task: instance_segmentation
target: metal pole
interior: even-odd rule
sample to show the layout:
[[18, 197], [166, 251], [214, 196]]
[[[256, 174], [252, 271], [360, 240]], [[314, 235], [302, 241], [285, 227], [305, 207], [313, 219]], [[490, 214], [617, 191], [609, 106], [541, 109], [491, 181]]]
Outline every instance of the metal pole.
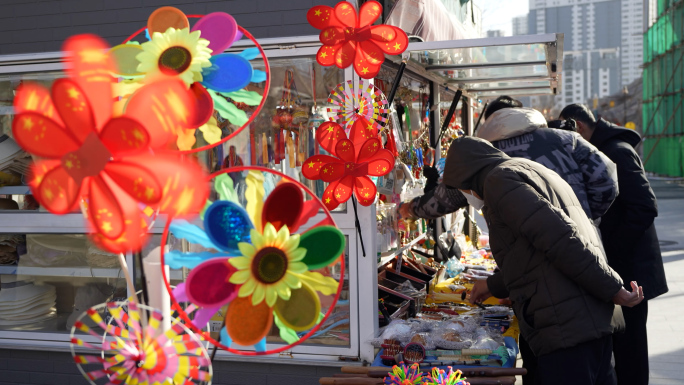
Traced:
[[[438, 161], [441, 157], [441, 141], [439, 140], [441, 128], [440, 121], [441, 116], [440, 105], [439, 85], [431, 81], [429, 84], [430, 95], [429, 96], [429, 104], [431, 109], [430, 114], [430, 142], [434, 144], [435, 154], [434, 161], [436, 166]], [[439, 242], [439, 237], [442, 233], [440, 223], [442, 219], [437, 219], [433, 221], [433, 234], [435, 242]], [[436, 261], [441, 261], [443, 257], [439, 251], [439, 248], [435, 244], [434, 251], [434, 257]]]

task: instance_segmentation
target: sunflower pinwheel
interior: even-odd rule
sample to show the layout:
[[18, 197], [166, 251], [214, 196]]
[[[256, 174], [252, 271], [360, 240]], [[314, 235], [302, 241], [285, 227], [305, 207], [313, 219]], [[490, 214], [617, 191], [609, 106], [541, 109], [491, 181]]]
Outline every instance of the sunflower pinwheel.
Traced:
[[410, 367], [406, 366], [402, 361], [399, 365], [395, 365], [384, 379], [384, 384], [389, 385], [421, 385], [424, 383], [425, 379], [417, 363], [412, 364]]
[[259, 351], [265, 350], [265, 338], [274, 322], [281, 331], [281, 336], [291, 343], [297, 340], [296, 333], [310, 329], [319, 322], [321, 306], [317, 291], [325, 295], [334, 294], [340, 285], [336, 280], [314, 271], [330, 265], [338, 260], [344, 249], [345, 239], [341, 232], [324, 220], [301, 234], [295, 232], [318, 212], [319, 204], [315, 201], [305, 201], [301, 188], [295, 183], [279, 183], [264, 200], [263, 174], [251, 170], [247, 178], [246, 207], [240, 205], [232, 188], [232, 180], [224, 174], [216, 180], [216, 188], [223, 199], [211, 204], [204, 213], [204, 229], [183, 221], [171, 223], [170, 230], [173, 235], [217, 252], [184, 253], [176, 251], [166, 253], [165, 261], [171, 268], [192, 267], [186, 283], [178, 286], [173, 294], [178, 302], [189, 302], [201, 308], [195, 313], [193, 323], [200, 329], [224, 305], [228, 304], [221, 344], [228, 346], [233, 342], [240, 346], [256, 346]]
[[[232, 16], [222, 12], [211, 13], [200, 18], [191, 29], [187, 16], [175, 7], [161, 7], [149, 16], [147, 29], [151, 40], [142, 43], [128, 42], [113, 48], [113, 55], [125, 70], [119, 73], [125, 80], [117, 90], [124, 97], [150, 79], [173, 77], [182, 80], [193, 92], [195, 105], [198, 111], [192, 127], [199, 127], [206, 141], [212, 145], [221, 141], [222, 132], [212, 117], [215, 108], [220, 116], [237, 126], [245, 126], [249, 120], [248, 115], [236, 105], [259, 106], [264, 98], [256, 92], [244, 90], [249, 83], [259, 83], [267, 80], [267, 72], [253, 69], [250, 61], [260, 55], [260, 48], [247, 49], [238, 54], [223, 52], [244, 35]], [[190, 150], [195, 143], [195, 130], [176, 130], [176, 145], [181, 150]], [[252, 115], [258, 114], [259, 107]]]
[[179, 81], [171, 79], [150, 83], [139, 90], [131, 99], [125, 113], [119, 117], [113, 113], [111, 93], [113, 65], [106, 54], [107, 44], [95, 35], [80, 35], [67, 39], [63, 50], [73, 54], [67, 78], [57, 80], [50, 91], [36, 84], [25, 84], [17, 92], [14, 105], [17, 114], [13, 122], [13, 138], [28, 152], [43, 159], [32, 163], [29, 184], [36, 199], [50, 212], [60, 214], [71, 212], [81, 204], [93, 230], [92, 239], [101, 248], [114, 253], [140, 250], [147, 235], [145, 221], [139, 203], [176, 217], [199, 212], [208, 194], [208, 187], [204, 182], [203, 171], [197, 163], [181, 159], [179, 154], [162, 150], [171, 126], [183, 126], [193, 117], [194, 111], [188, 107], [189, 92]]
[[469, 385], [465, 378], [466, 377], [461, 378], [462, 372], [459, 370], [454, 371], [452, 367], [447, 367], [448, 371], [443, 369], [435, 368], [432, 369], [432, 372], [425, 381], [423, 385]]
[[335, 65], [339, 68], [346, 68], [353, 64], [355, 72], [362, 78], [369, 79], [376, 77], [384, 60], [384, 54], [399, 55], [408, 48], [408, 37], [404, 31], [397, 27], [386, 25], [372, 25], [382, 13], [382, 6], [376, 1], [369, 1], [363, 4], [357, 14], [353, 6], [348, 2], [342, 1], [333, 8], [328, 6], [322, 5], [315, 6], [308, 11], [307, 20], [313, 27], [321, 30], [319, 38], [323, 45], [318, 51], [316, 58], [318, 63], [323, 66], [330, 66]]
[[[164, 316], [160, 311], [144, 306], [140, 306], [132, 302], [112, 302], [95, 306], [89, 309], [78, 318], [71, 330], [71, 352], [79, 370], [91, 384], [103, 384], [102, 379], [107, 380], [106, 384], [170, 385], [175, 384], [189, 385], [210, 383], [212, 378], [211, 360], [199, 337], [182, 324], [179, 319], [172, 319], [172, 327], [164, 333], [161, 320]], [[144, 312], [150, 312], [146, 323], [140, 322]], [[82, 338], [83, 333], [96, 338], [88, 342]], [[111, 321], [105, 322], [104, 314], [111, 316]], [[81, 350], [76, 354], [76, 348]], [[111, 338], [106, 339], [103, 334]]]
[[332, 122], [324, 122], [317, 130], [316, 139], [323, 149], [337, 156], [323, 155], [315, 155], [308, 158], [302, 166], [302, 173], [308, 180], [322, 180], [330, 183], [323, 194], [323, 202], [328, 210], [333, 210], [341, 203], [345, 202], [354, 194], [357, 200], [361, 205], [368, 206], [374, 202], [377, 189], [374, 183], [368, 176], [380, 176], [387, 175], [394, 166], [394, 158], [390, 151], [383, 149], [380, 141], [373, 132], [374, 128], [370, 123], [366, 128], [355, 123], [350, 132], [349, 140], [344, 130], [339, 124]]

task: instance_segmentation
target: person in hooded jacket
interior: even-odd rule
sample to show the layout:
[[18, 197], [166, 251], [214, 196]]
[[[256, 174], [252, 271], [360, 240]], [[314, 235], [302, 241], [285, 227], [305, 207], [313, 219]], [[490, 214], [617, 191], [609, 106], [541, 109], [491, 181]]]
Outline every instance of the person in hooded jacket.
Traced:
[[599, 226], [609, 264], [625, 281], [636, 280], [643, 285], [645, 300], [639, 305], [630, 309], [623, 309], [625, 324], [625, 332], [613, 336], [616, 374], [620, 385], [631, 384], [649, 384], [649, 371], [647, 331], [648, 300], [668, 292], [664, 268], [654, 221], [658, 214], [656, 197], [645, 174], [641, 160], [635, 150], [641, 138], [635, 131], [616, 126], [602, 119], [596, 120], [590, 110], [584, 105], [572, 104], [562, 110], [559, 118], [575, 120], [579, 134], [599, 149], [617, 165], [620, 194], [603, 218]]
[[460, 190], [472, 206], [483, 211], [490, 233], [491, 250], [501, 273], [501, 287], [493, 285], [489, 288], [496, 297], [509, 296], [520, 325], [520, 330], [538, 359], [538, 384], [616, 384], [611, 362], [614, 304], [633, 307], [643, 300], [643, 289], [632, 281], [632, 292], [625, 289], [619, 276], [607, 263], [599, 237], [572, 188], [556, 173], [538, 163], [526, 159], [510, 157], [483, 139], [464, 137], [453, 141], [447, 156], [443, 179], [444, 185]]

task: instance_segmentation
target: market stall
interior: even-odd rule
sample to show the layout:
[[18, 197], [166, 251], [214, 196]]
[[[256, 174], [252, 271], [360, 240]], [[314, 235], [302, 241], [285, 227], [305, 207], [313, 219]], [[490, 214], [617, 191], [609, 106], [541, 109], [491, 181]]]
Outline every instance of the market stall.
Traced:
[[[378, 345], [381, 323], [389, 326], [391, 320], [413, 318], [428, 305], [451, 302], [468, 287], [465, 281], [448, 280], [445, 268], [427, 260], [448, 261], [434, 245], [447, 230], [464, 250], [477, 238], [472, 231], [459, 235], [474, 213], [457, 213], [437, 222], [399, 220], [395, 207], [403, 201], [422, 194], [424, 182], [421, 170], [426, 164], [438, 165], [450, 141], [460, 130], [471, 134], [485, 100], [501, 94], [515, 95], [556, 94], [562, 67], [562, 34], [544, 35], [411, 43], [403, 57], [407, 69], [401, 68], [402, 56], [388, 57], [375, 79], [363, 82], [352, 70], [319, 66], [314, 58], [320, 46], [318, 36], [259, 40], [270, 67], [270, 87], [258, 82], [248, 90], [265, 94], [262, 110], [240, 133], [233, 122], [218, 114], [214, 117], [222, 138], [231, 138], [212, 149], [195, 153], [209, 172], [237, 166], [264, 166], [306, 186], [321, 199], [327, 182], [307, 179], [301, 174], [308, 158], [322, 153], [315, 140], [317, 127], [336, 116], [334, 111], [345, 105], [330, 94], [340, 87], [349, 99], [359, 90], [379, 99], [390, 93], [398, 72], [404, 71], [382, 127], [384, 146], [395, 152], [398, 160], [389, 176], [375, 179], [380, 196], [376, 203], [352, 208], [352, 199], [332, 210], [331, 216], [345, 238], [344, 265], [336, 264], [321, 274], [340, 281], [339, 295], [321, 295], [321, 312], [329, 315], [316, 332], [303, 343], [272, 356], [246, 357], [219, 350], [217, 359], [224, 360], [334, 366], [346, 362], [369, 364], [377, 360], [384, 341]], [[0, 227], [4, 257], [0, 277], [3, 283], [19, 282], [25, 303], [10, 301], [0, 315], [0, 346], [68, 350], [75, 315], [96, 304], [132, 295], [117, 264], [111, 264], [112, 256], [93, 249], [83, 234], [88, 232], [79, 213], [54, 216], [37, 205], [20, 178], [31, 158], [17, 148], [3, 146], [3, 170], [12, 170], [20, 179], [6, 181], [0, 189], [0, 197], [11, 206], [3, 212]], [[12, 117], [11, 98], [19, 83], [30, 79], [48, 85], [64, 75], [59, 53], [0, 57], [0, 86], [7, 97], [2, 115], [3, 133], [9, 133]], [[160, 242], [167, 223], [162, 215], [151, 226], [152, 242], [141, 254], [146, 255]], [[288, 345], [282, 334], [275, 329], [266, 337], [266, 348], [272, 350]], [[170, 269], [169, 283], [177, 286], [189, 277], [186, 269]], [[212, 338], [220, 339], [221, 311], [208, 323]], [[191, 251], [193, 244], [171, 237], [169, 244], [172, 250]], [[254, 46], [250, 39], [237, 40], [226, 52], [239, 52]], [[237, 108], [249, 115], [255, 104], [235, 97]], [[130, 252], [126, 258], [140, 284], [141, 269]], [[26, 319], [18, 319], [11, 306], [33, 309]], [[231, 175], [237, 191], [246, 186], [246, 175]], [[207, 136], [198, 133], [193, 149], [206, 145]], [[445, 125], [441, 124], [453, 103], [456, 111]], [[263, 59], [255, 56], [254, 67], [265, 70]], [[477, 244], [468, 257], [483, 256]], [[471, 268], [474, 275], [492, 268], [481, 264], [484, 268]], [[504, 314], [492, 312], [490, 321]], [[384, 310], [379, 307], [378, 298], [383, 298]], [[311, 221], [325, 218], [320, 212]], [[424, 292], [412, 297], [408, 292]]]

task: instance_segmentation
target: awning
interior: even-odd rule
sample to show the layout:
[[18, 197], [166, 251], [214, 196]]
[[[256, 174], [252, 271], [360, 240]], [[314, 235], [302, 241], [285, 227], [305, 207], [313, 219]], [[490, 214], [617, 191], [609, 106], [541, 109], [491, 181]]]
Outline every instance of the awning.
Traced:
[[[431, 42], [412, 42], [402, 57], [409, 58], [407, 68], [412, 71], [451, 89], [459, 88], [471, 97], [480, 98], [493, 98], [504, 94], [513, 96], [554, 95], [558, 93], [562, 74], [563, 46], [563, 33], [458, 40]], [[397, 64], [401, 63], [402, 56], [388, 56], [388, 59]]]

